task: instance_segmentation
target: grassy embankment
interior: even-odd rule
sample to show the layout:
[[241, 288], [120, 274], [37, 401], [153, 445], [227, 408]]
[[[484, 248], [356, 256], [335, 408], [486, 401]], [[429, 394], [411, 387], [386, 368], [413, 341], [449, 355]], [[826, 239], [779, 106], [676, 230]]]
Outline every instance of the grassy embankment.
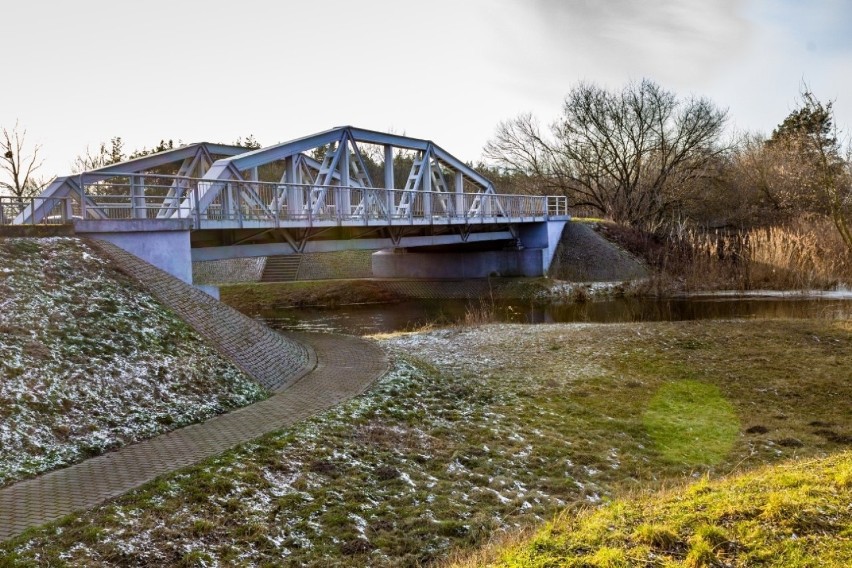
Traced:
[[633, 566], [711, 567], [718, 566], [772, 566], [788, 568], [811, 566], [844, 568], [852, 564], [852, 453], [844, 452], [828, 458], [796, 461], [735, 476], [719, 481], [702, 480], [687, 487], [616, 501], [596, 510], [588, 509], [578, 515], [564, 513], [529, 537], [491, 547], [452, 563], [455, 568], [489, 566], [508, 568], [579, 567], [615, 568]]
[[[651, 324], [522, 326], [502, 325], [398, 335], [380, 340], [396, 354], [393, 370], [365, 395], [300, 424], [153, 483], [112, 503], [25, 535], [0, 547], [7, 564], [128, 565], [205, 565], [412, 566], [444, 558], [454, 549], [471, 550], [493, 537], [545, 522], [559, 511], [595, 506], [621, 495], [684, 483], [706, 474], [712, 478], [790, 459], [830, 456], [852, 445], [851, 321], [799, 321], [717, 322]], [[798, 486], [789, 497], [780, 491], [767, 506], [793, 516]], [[674, 523], [668, 527], [677, 543], [693, 534]]]
[[41, 239], [0, 239], [0, 485], [84, 459], [136, 440], [146, 438], [264, 398], [263, 390], [204, 343], [194, 331], [82, 241], [69, 238]]

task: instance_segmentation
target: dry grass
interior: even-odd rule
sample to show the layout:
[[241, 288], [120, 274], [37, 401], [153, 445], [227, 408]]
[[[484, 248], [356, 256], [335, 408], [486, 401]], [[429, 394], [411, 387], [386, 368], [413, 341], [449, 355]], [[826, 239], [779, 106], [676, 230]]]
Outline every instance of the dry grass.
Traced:
[[481, 297], [476, 300], [470, 301], [466, 307], [464, 317], [458, 323], [462, 325], [471, 326], [497, 322], [499, 319], [493, 293], [486, 297]]
[[648, 282], [648, 290], [661, 296], [674, 291], [784, 289], [827, 289], [852, 282], [852, 252], [847, 249], [828, 220], [816, 216], [779, 226], [739, 231], [719, 231], [707, 232], [681, 227], [672, 228], [666, 235], [652, 235], [636, 230], [609, 224], [601, 225], [605, 235], [647, 261], [657, 274]]

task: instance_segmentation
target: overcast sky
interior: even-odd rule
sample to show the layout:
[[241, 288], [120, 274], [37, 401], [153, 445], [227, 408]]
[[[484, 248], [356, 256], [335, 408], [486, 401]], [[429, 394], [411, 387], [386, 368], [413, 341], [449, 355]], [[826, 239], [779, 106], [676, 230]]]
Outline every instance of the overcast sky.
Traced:
[[834, 99], [839, 127], [852, 130], [852, 0], [427, 0], [326, 0], [322, 2], [149, 0], [145, 2], [0, 0], [0, 40], [4, 52], [0, 90], [0, 125], [10, 128], [18, 119], [29, 140], [43, 144], [44, 175], [68, 173], [74, 157], [114, 136], [122, 136], [127, 150], [155, 145], [159, 140], [229, 142], [252, 133], [264, 146], [344, 124], [431, 139], [463, 160], [477, 160], [499, 121], [530, 110], [548, 124], [558, 115], [564, 95], [582, 79], [614, 88], [647, 77], [682, 95], [702, 95], [729, 109], [732, 128], [769, 132], [791, 111], [803, 80], [821, 100]]

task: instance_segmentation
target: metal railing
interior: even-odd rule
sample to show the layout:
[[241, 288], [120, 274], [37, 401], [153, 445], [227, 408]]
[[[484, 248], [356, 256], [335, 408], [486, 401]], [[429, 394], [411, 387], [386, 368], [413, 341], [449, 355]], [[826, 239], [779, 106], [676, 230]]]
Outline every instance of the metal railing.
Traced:
[[68, 223], [73, 218], [110, 220], [151, 219], [190, 219], [194, 228], [217, 228], [225, 226], [279, 226], [283, 223], [296, 223], [301, 225], [330, 224], [482, 223], [500, 221], [530, 221], [568, 215], [566, 197], [425, 191], [329, 185], [261, 182], [234, 180], [211, 180], [174, 176], [142, 174], [102, 174], [84, 173], [75, 178], [82, 191], [74, 190], [69, 198], [29, 198], [22, 200], [3, 198], [3, 214], [0, 223], [9, 223], [23, 212], [29, 222]]
[[[74, 204], [72, 199], [67, 197], [28, 197], [0, 196], [0, 225], [25, 224], [38, 224], [59, 225], [71, 223], [74, 212]], [[41, 213], [37, 216], [31, 213], [37, 210]]]
[[567, 215], [567, 199], [561, 196], [542, 196], [444, 192], [329, 185], [262, 182], [231, 180], [210, 180], [174, 176], [130, 174], [124, 176], [83, 174], [79, 181], [89, 199], [106, 219], [191, 218], [202, 228], [206, 222], [265, 222], [277, 224], [283, 221], [320, 222], [420, 221], [463, 220], [473, 222], [487, 219], [502, 218], [519, 220]]
[[174, 176], [139, 174], [128, 174], [124, 175], [87, 173], [79, 175], [79, 184], [86, 198], [80, 200], [82, 218], [117, 220], [171, 218], [192, 218], [197, 197], [197, 180]]

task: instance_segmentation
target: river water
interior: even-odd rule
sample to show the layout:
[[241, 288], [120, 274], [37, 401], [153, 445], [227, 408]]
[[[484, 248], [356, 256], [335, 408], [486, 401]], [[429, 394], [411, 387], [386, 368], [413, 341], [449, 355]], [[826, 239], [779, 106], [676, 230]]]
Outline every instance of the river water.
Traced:
[[[605, 323], [721, 319], [815, 318], [826, 319], [852, 319], [852, 299], [820, 298], [798, 296], [786, 297], [754, 297], [708, 296], [674, 299], [624, 298], [573, 304], [542, 306], [509, 302], [495, 304], [492, 311], [495, 321], [520, 323], [597, 322]], [[359, 335], [412, 330], [428, 325], [445, 326], [464, 320], [466, 313], [477, 312], [483, 307], [490, 308], [479, 303], [466, 300], [420, 300], [391, 304], [377, 304], [345, 306], [328, 309], [289, 309], [265, 315], [264, 321], [271, 327], [286, 330], [345, 333]]]

